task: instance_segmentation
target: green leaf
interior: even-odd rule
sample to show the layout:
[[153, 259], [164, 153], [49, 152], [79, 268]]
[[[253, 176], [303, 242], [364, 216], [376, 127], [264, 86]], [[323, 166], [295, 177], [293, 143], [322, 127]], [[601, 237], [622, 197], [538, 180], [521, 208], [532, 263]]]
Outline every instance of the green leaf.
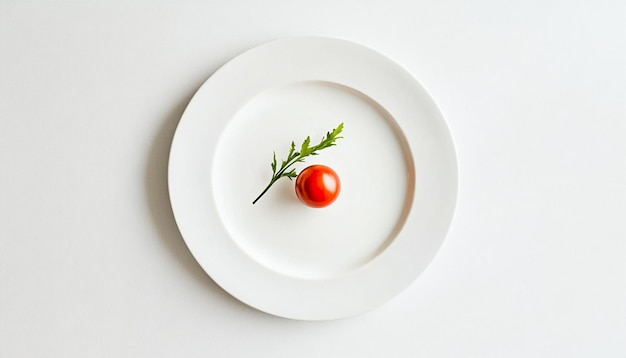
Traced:
[[288, 155], [288, 158], [291, 158], [295, 150], [295, 144], [292, 140], [291, 145]]
[[309, 150], [310, 138], [310, 136], [307, 136], [307, 137], [303, 142], [301, 146], [300, 155], [301, 156], [306, 156]]
[[284, 174], [284, 176], [285, 176], [291, 179], [297, 177], [297, 174], [295, 169], [293, 169], [289, 172]]
[[331, 133], [331, 137], [336, 138], [334, 139], [343, 138], [338, 136], [343, 130], [344, 125], [342, 122], [338, 127], [334, 129], [332, 135]]

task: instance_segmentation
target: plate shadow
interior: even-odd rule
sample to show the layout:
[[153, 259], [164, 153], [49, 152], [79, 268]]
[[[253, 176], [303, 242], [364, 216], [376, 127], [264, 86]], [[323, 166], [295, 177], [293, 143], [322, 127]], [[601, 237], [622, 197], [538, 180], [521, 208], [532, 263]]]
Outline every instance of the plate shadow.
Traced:
[[194, 93], [190, 93], [166, 115], [160, 121], [160, 126], [148, 154], [144, 176], [145, 195], [150, 214], [158, 233], [159, 238], [171, 255], [197, 283], [206, 287], [216, 297], [224, 303], [229, 305], [238, 310], [253, 311], [261, 315], [265, 315], [234, 298], [213, 281], [197, 262], [186, 245], [181, 234], [178, 229], [170, 202], [168, 188], [168, 166], [169, 154], [174, 133], [184, 111]]

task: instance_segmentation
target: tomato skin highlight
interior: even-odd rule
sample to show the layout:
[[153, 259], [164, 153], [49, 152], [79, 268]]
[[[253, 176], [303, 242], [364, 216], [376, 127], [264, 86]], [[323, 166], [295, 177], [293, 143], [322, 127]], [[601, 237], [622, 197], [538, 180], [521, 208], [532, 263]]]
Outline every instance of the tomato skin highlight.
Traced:
[[328, 206], [336, 200], [339, 194], [341, 187], [340, 181], [338, 176], [334, 170], [324, 165], [312, 165], [302, 170], [297, 177], [295, 185], [296, 195], [302, 203], [310, 207], [316, 208], [320, 208]]

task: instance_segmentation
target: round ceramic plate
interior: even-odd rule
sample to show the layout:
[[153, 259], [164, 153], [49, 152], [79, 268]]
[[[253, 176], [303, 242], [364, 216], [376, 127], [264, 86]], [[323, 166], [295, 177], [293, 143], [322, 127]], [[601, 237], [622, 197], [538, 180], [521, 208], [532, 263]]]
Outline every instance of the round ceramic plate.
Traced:
[[[314, 320], [332, 319], [355, 315], [374, 308], [393, 298], [415, 280], [433, 258], [444, 239], [454, 212], [457, 188], [456, 159], [452, 140], [442, 114], [427, 92], [410, 74], [392, 61], [371, 49], [343, 40], [313, 37], [294, 37], [263, 44], [238, 56], [223, 66], [204, 83], [191, 100], [178, 126], [172, 145], [169, 164], [169, 191], [174, 214], [182, 236], [197, 261], [216, 283], [239, 300], [262, 311], [288, 318]], [[270, 181], [272, 156], [275, 151], [279, 163], [286, 157], [292, 140], [298, 147], [308, 135], [313, 145], [340, 123], [344, 123], [343, 139], [295, 167], [298, 171], [310, 164], [324, 164], [333, 168], [341, 178], [342, 190], [336, 202], [326, 208], [314, 209], [301, 204], [295, 195], [293, 182], [285, 178], [278, 181], [255, 205], [251, 203]]]

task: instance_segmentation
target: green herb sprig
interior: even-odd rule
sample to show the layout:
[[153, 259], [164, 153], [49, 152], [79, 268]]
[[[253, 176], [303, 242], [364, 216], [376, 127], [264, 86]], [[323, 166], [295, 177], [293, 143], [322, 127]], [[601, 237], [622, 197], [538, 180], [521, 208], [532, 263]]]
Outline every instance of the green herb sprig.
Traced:
[[271, 166], [273, 174], [271, 179], [268, 185], [252, 203], [255, 204], [269, 189], [276, 181], [283, 177], [287, 177], [291, 180], [298, 175], [294, 168], [288, 171], [289, 168], [296, 163], [303, 162], [306, 157], [317, 155], [320, 150], [331, 147], [336, 145], [336, 140], [343, 138], [340, 134], [343, 130], [344, 124], [340, 123], [337, 127], [330, 132], [328, 131], [319, 144], [310, 147], [310, 135], [305, 139], [300, 147], [300, 151], [296, 151], [295, 143], [292, 140], [290, 149], [286, 160], [282, 160], [280, 168], [277, 169], [276, 153], [274, 152]]

